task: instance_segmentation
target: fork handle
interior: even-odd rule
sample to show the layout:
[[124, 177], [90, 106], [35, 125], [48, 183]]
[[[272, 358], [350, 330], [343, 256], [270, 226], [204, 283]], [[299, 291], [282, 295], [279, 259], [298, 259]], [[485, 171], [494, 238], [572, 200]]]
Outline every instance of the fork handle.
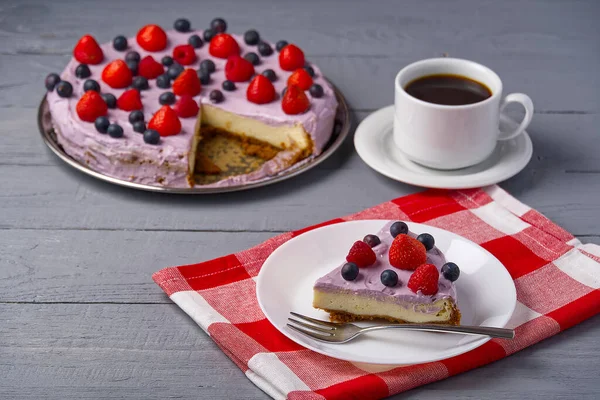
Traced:
[[514, 339], [514, 330], [510, 329], [493, 327], [471, 326], [458, 325], [458, 326], [451, 325], [423, 324], [386, 324], [384, 325], [379, 325], [363, 328], [360, 333], [385, 329], [400, 329], [411, 330], [428, 331], [445, 332], [478, 335], [486, 335], [495, 338]]

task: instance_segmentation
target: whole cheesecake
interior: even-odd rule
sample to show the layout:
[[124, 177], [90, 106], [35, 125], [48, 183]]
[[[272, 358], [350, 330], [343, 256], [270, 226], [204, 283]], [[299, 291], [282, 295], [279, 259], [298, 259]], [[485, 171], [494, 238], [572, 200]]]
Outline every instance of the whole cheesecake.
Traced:
[[320, 154], [332, 135], [337, 105], [335, 93], [316, 65], [307, 63], [300, 48], [282, 41], [275, 44], [264, 41], [254, 29], [242, 35], [228, 34], [225, 21], [216, 18], [207, 30], [193, 30], [188, 20], [180, 19], [174, 23], [175, 30], [166, 31], [155, 25], [144, 26], [133, 38], [117, 37], [111, 42], [100, 45], [89, 35], [83, 36], [74, 48], [74, 56], [60, 75], [51, 74], [46, 78], [47, 100], [52, 123], [59, 143], [67, 154], [96, 171], [109, 176], [137, 183], [178, 188], [195, 186], [194, 175], [198, 168], [210, 168], [211, 161], [196, 158], [196, 150], [204, 138], [215, 135], [235, 137], [255, 154], [269, 154], [257, 170], [223, 178], [212, 185], [221, 186], [236, 185], [265, 178], [277, 174], [293, 165]]

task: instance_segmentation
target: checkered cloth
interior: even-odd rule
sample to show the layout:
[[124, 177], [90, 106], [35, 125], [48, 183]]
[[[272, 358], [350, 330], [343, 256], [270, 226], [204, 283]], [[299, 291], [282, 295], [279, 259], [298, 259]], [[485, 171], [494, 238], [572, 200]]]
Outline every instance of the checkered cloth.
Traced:
[[[336, 219], [304, 229], [279, 235], [251, 249], [198, 264], [168, 268], [154, 274], [153, 279], [217, 344], [245, 373], [252, 382], [275, 399], [378, 399], [467, 371], [503, 358], [568, 328], [600, 312], [600, 246], [583, 243], [536, 211], [516, 200], [497, 186], [482, 189], [453, 191], [431, 190], [393, 200], [344, 218]], [[285, 337], [266, 320], [257, 303], [255, 292], [255, 279], [265, 259], [280, 245], [292, 238], [317, 227], [356, 219], [395, 219], [424, 223], [452, 231], [477, 243], [492, 253], [503, 263], [514, 280], [517, 292], [517, 307], [507, 326], [516, 330], [515, 340], [494, 339], [470, 352], [437, 362], [401, 367], [378, 373], [366, 371], [363, 366], [331, 358], [306, 349]]]

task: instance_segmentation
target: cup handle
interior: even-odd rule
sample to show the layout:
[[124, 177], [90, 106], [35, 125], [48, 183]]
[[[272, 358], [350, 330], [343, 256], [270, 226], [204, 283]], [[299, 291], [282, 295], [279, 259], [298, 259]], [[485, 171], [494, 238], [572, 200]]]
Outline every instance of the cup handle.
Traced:
[[524, 132], [530, 123], [532, 119], [534, 111], [533, 103], [530, 97], [525, 94], [521, 93], [511, 93], [506, 96], [503, 100], [500, 106], [500, 113], [510, 103], [520, 103], [525, 109], [525, 115], [523, 119], [517, 128], [512, 132], [504, 133], [500, 133], [498, 140], [503, 141], [511, 139], [515, 137]]

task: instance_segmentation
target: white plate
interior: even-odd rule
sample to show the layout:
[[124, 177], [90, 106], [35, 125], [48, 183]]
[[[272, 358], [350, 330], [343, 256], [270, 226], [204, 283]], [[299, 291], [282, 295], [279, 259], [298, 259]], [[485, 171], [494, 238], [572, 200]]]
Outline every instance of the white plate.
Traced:
[[[378, 232], [387, 221], [381, 220], [366, 220], [341, 223], [312, 230], [292, 239], [273, 252], [264, 263], [257, 280], [257, 296], [260, 307], [269, 321], [288, 338], [305, 347], [328, 356], [359, 363], [394, 365], [417, 364], [448, 358], [467, 352], [487, 342], [490, 337], [442, 333], [397, 331], [382, 331], [364, 335], [346, 344], [333, 344], [317, 342], [286, 327], [287, 319], [291, 311], [322, 319], [328, 319], [328, 313], [312, 308], [313, 284], [317, 279], [341, 264], [354, 241], [359, 240], [367, 234]], [[516, 291], [511, 277], [502, 264], [490, 253], [476, 244], [455, 234], [438, 228], [416, 223], [408, 223], [410, 230], [417, 233], [430, 232], [434, 237], [437, 245], [445, 254], [447, 259], [457, 263], [462, 271], [456, 283], [457, 288], [458, 306], [462, 314], [461, 324], [497, 327], [504, 327], [511, 316], [516, 304]], [[357, 325], [366, 326], [371, 323], [362, 322]]]
[[[510, 178], [522, 170], [528, 163], [532, 155], [532, 145], [530, 137], [526, 132], [511, 140], [499, 142], [492, 155], [484, 161], [474, 166], [456, 170], [446, 171], [431, 169], [412, 162], [401, 152], [396, 148], [393, 139], [393, 120], [394, 106], [388, 106], [373, 113], [360, 123], [355, 133], [354, 142], [357, 152], [364, 162], [376, 171], [394, 180], [414, 185], [433, 188], [462, 189], [480, 187], [494, 184]], [[515, 122], [505, 115], [501, 115], [500, 127], [503, 131], [515, 126]]]

